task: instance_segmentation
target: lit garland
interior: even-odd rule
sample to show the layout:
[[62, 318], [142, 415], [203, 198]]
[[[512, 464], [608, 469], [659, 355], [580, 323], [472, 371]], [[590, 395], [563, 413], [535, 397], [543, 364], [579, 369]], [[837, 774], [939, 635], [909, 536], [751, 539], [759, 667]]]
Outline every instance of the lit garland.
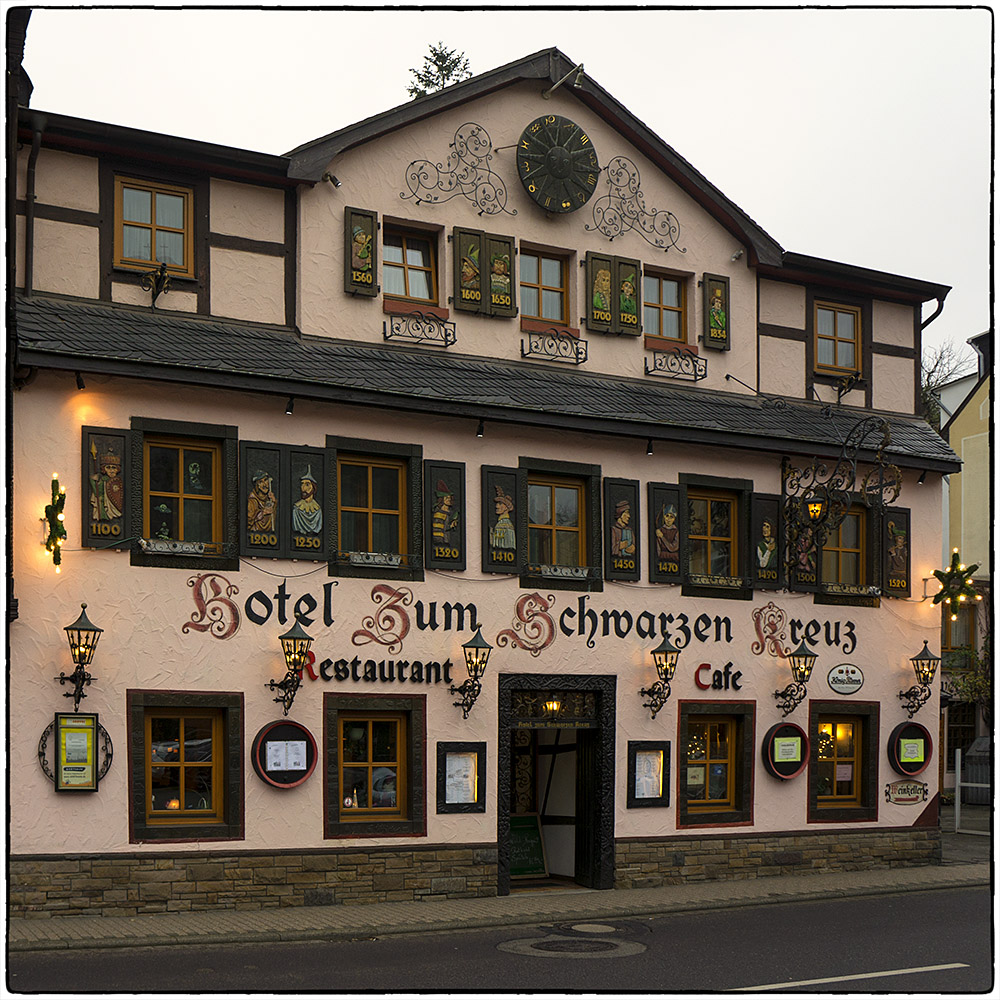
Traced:
[[45, 520], [48, 526], [48, 532], [45, 544], [46, 550], [52, 554], [57, 573], [61, 572], [60, 566], [61, 560], [61, 547], [67, 536], [64, 521], [65, 489], [60, 487], [57, 473], [53, 473], [51, 488], [52, 492], [52, 499], [50, 504], [45, 507]]
[[957, 621], [957, 605], [968, 598], [980, 601], [983, 597], [976, 593], [973, 584], [973, 575], [979, 567], [979, 563], [968, 567], [960, 563], [959, 549], [954, 548], [950, 568], [946, 570], [934, 570], [933, 575], [941, 583], [941, 589], [933, 598], [932, 604], [945, 603], [950, 606], [951, 620]]

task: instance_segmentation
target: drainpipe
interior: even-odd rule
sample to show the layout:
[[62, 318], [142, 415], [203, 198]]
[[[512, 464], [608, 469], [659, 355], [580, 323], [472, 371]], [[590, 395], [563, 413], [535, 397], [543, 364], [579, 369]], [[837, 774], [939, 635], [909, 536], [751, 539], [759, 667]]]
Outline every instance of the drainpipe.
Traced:
[[937, 297], [937, 306], [935, 310], [927, 319], [922, 321], [920, 328], [922, 331], [939, 316], [943, 309], [944, 305], [944, 297]]
[[26, 297], [30, 297], [32, 293], [33, 279], [33, 261], [34, 235], [36, 164], [39, 153], [42, 133], [37, 125], [33, 133], [32, 144], [27, 166], [26, 189], [24, 280], [24, 293]]

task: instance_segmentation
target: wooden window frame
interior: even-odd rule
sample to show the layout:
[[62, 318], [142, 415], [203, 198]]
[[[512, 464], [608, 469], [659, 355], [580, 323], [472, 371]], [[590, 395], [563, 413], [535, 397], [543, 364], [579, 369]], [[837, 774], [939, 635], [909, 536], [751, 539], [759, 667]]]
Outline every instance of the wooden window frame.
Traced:
[[[167, 265], [167, 272], [173, 277], [194, 279], [194, 192], [192, 188], [116, 175], [114, 191], [114, 267], [147, 271], [157, 268], [159, 262], [155, 252], [157, 230], [179, 234], [183, 236], [184, 256], [184, 265]], [[184, 226], [180, 229], [157, 225], [155, 203], [158, 193], [179, 196], [184, 199]], [[152, 258], [148, 260], [125, 257], [124, 252], [124, 228], [126, 224], [149, 229], [151, 236]], [[151, 222], [147, 224], [124, 219], [124, 192], [126, 188], [151, 192]]]
[[[867, 585], [869, 576], [868, 527], [865, 508], [854, 506], [847, 513], [844, 518], [826, 538], [819, 556], [820, 568], [820, 586], [827, 584], [841, 584], [852, 586], [863, 587]], [[856, 554], [858, 561], [858, 579], [854, 581], [842, 580], [843, 572], [842, 559], [845, 554]], [[842, 544], [842, 530], [847, 518], [857, 518], [857, 547], [852, 547]], [[837, 572], [834, 579], [828, 579], [825, 570], [827, 553], [836, 554]]]
[[[151, 538], [151, 517], [150, 508], [153, 496], [175, 498], [178, 502], [178, 541], [188, 541], [184, 537], [184, 500], [188, 498], [201, 500], [212, 499], [212, 541], [204, 543], [206, 553], [217, 555], [221, 553], [223, 541], [222, 487], [223, 481], [223, 445], [217, 441], [154, 435], [143, 435], [143, 472], [142, 493], [143, 515], [143, 538]], [[149, 451], [153, 448], [177, 449], [181, 456], [185, 449], [211, 452], [213, 456], [212, 494], [186, 494], [183, 489], [183, 475], [184, 463], [179, 457], [178, 464], [179, 483], [177, 491], [150, 491], [150, 468]]]
[[[708, 775], [706, 771], [705, 790], [705, 798], [694, 801], [685, 795], [688, 811], [693, 814], [729, 811], [735, 808], [735, 773], [737, 765], [737, 748], [736, 744], [737, 724], [733, 717], [720, 715], [721, 716], [707, 716], [688, 720], [688, 739], [692, 737], [692, 726], [705, 727], [706, 747], [706, 756], [702, 759], [706, 769], [715, 764], [724, 763], [727, 768], [726, 796], [720, 799], [710, 799], [707, 794], [709, 786]], [[727, 751], [725, 756], [712, 757], [708, 750], [710, 739], [711, 727], [725, 727]], [[687, 768], [692, 766], [692, 758], [686, 755]]]
[[[942, 603], [942, 618], [941, 641], [942, 669], [963, 671], [970, 666], [972, 654], [976, 651], [977, 625], [977, 609], [980, 602], [972, 601], [959, 603], [954, 607]], [[954, 627], [951, 617], [953, 613], [957, 615], [966, 614], [969, 619], [969, 642], [959, 645], [954, 645], [952, 635]]]
[[[817, 770], [825, 763], [832, 763], [834, 768], [833, 790], [828, 794], [820, 794], [817, 789], [816, 803], [818, 809], [836, 808], [856, 808], [861, 806], [862, 763], [863, 757], [863, 722], [862, 717], [838, 715], [821, 715], [818, 719], [817, 729], [819, 736], [815, 745], [815, 757]], [[851, 726], [853, 750], [850, 755], [839, 755], [837, 751], [839, 734], [836, 730], [841, 726]], [[840, 764], [851, 764], [851, 791], [843, 794], [837, 792], [836, 786], [841, 783], [836, 777], [836, 771]], [[830, 738], [833, 744], [833, 756], [823, 756], [823, 726], [831, 727]]]
[[[518, 272], [518, 293], [521, 306], [521, 319], [550, 325], [556, 327], [564, 327], [569, 325], [570, 308], [570, 277], [569, 256], [554, 251], [534, 249], [522, 245], [519, 251]], [[558, 320], [526, 312], [524, 306], [524, 290], [526, 286], [537, 291], [539, 312], [543, 303], [543, 291], [557, 291], [562, 297], [562, 316]], [[542, 268], [541, 263], [543, 259], [559, 263], [561, 284], [557, 286], [545, 285], [542, 280]], [[526, 257], [536, 258], [538, 262], [538, 282], [526, 282], [521, 275]]]
[[[813, 302], [813, 347], [814, 367], [816, 372], [840, 375], [863, 371], [862, 356], [863, 339], [862, 334], [863, 314], [860, 306], [838, 303], [818, 299]], [[854, 348], [854, 363], [851, 367], [836, 364], [839, 344], [850, 342], [845, 338], [837, 336], [837, 313], [847, 313], [854, 317], [854, 336], [852, 341]], [[821, 335], [819, 331], [819, 310], [834, 312], [834, 336]], [[834, 346], [834, 364], [825, 364], [820, 361], [820, 341], [831, 341]]]
[[[383, 221], [382, 248], [382, 286], [385, 299], [437, 306], [440, 302], [438, 233], [433, 230], [416, 229]], [[407, 263], [407, 239], [419, 240], [427, 243], [429, 248], [430, 262], [428, 267]], [[411, 269], [428, 275], [430, 298], [409, 295]], [[406, 294], [385, 292], [387, 286], [386, 273], [389, 268], [402, 270]], [[386, 252], [387, 242], [391, 236], [398, 238], [402, 241], [402, 262], [389, 261]]]
[[[646, 347], [676, 347], [689, 345], [688, 324], [688, 297], [687, 282], [684, 277], [662, 272], [644, 267], [642, 277], [643, 332], [647, 342]], [[653, 333], [646, 327], [645, 312], [647, 307], [657, 310], [658, 315], [657, 330], [662, 331], [663, 314], [668, 312], [679, 316], [679, 326], [681, 335], [677, 338], [669, 337], [660, 332]], [[675, 307], [662, 304], [662, 281], [671, 281], [678, 284], [680, 305]], [[654, 303], [646, 299], [646, 278], [656, 280], [660, 301]]]
[[[587, 565], [587, 533], [586, 485], [583, 481], [567, 478], [528, 474], [527, 483], [529, 498], [532, 487], [544, 487], [549, 489], [553, 519], [551, 525], [541, 525], [533, 523], [530, 518], [530, 499], [528, 506], [529, 558], [530, 563], [531, 539], [531, 532], [545, 532], [551, 535], [551, 550], [554, 559], [557, 553], [556, 543], [559, 532], [576, 534], [577, 542], [577, 561], [571, 564], [551, 563], [551, 565], [567, 565], [579, 568]], [[555, 524], [555, 490], [560, 488], [575, 490], [578, 498], [577, 513], [578, 525], [569, 527], [560, 527]]]
[[[709, 505], [708, 510], [709, 515], [706, 527], [707, 533], [703, 535], [696, 535], [691, 531], [689, 522], [687, 535], [688, 545], [688, 572], [690, 572], [692, 552], [692, 541], [703, 543], [706, 548], [706, 569], [703, 575], [720, 575], [714, 573], [711, 566], [711, 543], [718, 541], [727, 541], [730, 545], [730, 571], [728, 575], [732, 577], [739, 577], [740, 557], [740, 507], [739, 498], [734, 494], [723, 491], [702, 489], [695, 487], [687, 492], [687, 503], [694, 501], [707, 501]], [[711, 525], [711, 503], [726, 502], [730, 507], [730, 534], [726, 536], [712, 534]]]
[[[879, 722], [880, 710], [877, 702], [854, 702], [847, 704], [842, 701], [809, 700], [809, 737], [812, 748], [808, 768], [807, 822], [815, 823], [875, 821], [878, 817]], [[856, 779], [856, 792], [850, 799], [820, 796], [818, 790], [819, 742], [819, 724], [832, 721], [850, 721], [860, 726], [860, 735], [855, 737], [854, 771]]]
[[[384, 766], [394, 767], [397, 774], [396, 807], [378, 807], [371, 804], [364, 807], [346, 807], [343, 791], [339, 803], [339, 822], [350, 823], [406, 820], [407, 786], [407, 714], [402, 712], [347, 712], [338, 714], [338, 738], [341, 752], [338, 758], [338, 784], [344, 791], [344, 768], [366, 768], [370, 776], [377, 767]], [[397, 724], [396, 743], [396, 758], [391, 761], [373, 761], [372, 756], [372, 739], [371, 732], [372, 722], [393, 722]], [[344, 761], [342, 752], [343, 744], [343, 732], [345, 724], [363, 722], [368, 730], [369, 758], [365, 761]], [[369, 789], [373, 783], [369, 778]]]
[[[338, 552], [348, 551], [341, 548], [342, 530], [342, 517], [345, 512], [367, 514], [367, 536], [370, 547], [373, 540], [373, 518], [376, 514], [397, 516], [398, 522], [398, 541], [396, 554], [406, 560], [408, 555], [407, 546], [408, 542], [407, 479], [408, 469], [406, 461], [394, 457], [345, 454], [338, 454], [335, 469], [338, 502], [336, 527]], [[348, 506], [343, 503], [342, 480], [342, 471], [344, 464], [366, 468], [368, 475], [367, 489], [369, 504], [365, 507]], [[373, 507], [372, 473], [375, 468], [392, 468], [399, 473], [397, 484], [397, 509], [393, 509]], [[369, 547], [368, 552], [375, 551]]]

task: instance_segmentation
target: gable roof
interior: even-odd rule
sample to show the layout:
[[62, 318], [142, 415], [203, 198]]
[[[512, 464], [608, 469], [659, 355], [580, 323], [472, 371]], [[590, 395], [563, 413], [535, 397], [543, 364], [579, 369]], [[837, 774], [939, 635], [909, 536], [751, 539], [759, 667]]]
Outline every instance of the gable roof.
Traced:
[[[742, 448], [773, 454], [785, 453], [837, 457], [849, 428], [872, 411], [833, 407], [828, 417], [817, 402], [781, 398], [774, 406], [765, 397], [703, 389], [664, 379], [633, 379], [391, 344], [369, 344], [323, 337], [303, 337], [293, 329], [202, 318], [176, 312], [38, 295], [16, 298], [17, 364], [42, 368], [112, 374], [240, 391], [260, 392], [354, 405], [388, 407], [415, 413], [445, 413], [451, 416], [672, 442]], [[898, 465], [951, 473], [961, 467], [952, 450], [922, 418], [887, 414], [892, 434], [891, 457]]]

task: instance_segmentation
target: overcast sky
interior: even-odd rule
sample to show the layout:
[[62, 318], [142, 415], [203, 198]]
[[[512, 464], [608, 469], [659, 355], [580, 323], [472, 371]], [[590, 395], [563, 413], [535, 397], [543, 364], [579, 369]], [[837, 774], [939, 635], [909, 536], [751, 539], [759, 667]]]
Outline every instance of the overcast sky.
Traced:
[[547, 47], [557, 46], [731, 198], [786, 249], [951, 285], [944, 312], [925, 332], [925, 343], [965, 340], [990, 328], [991, 10], [889, 8], [878, 9], [612, 10], [435, 10], [352, 10], [35, 9], [29, 25], [24, 63], [35, 87], [31, 105], [39, 109], [277, 154], [406, 101], [410, 67], [419, 66], [430, 43], [440, 41], [467, 54], [473, 73], [483, 72]]

